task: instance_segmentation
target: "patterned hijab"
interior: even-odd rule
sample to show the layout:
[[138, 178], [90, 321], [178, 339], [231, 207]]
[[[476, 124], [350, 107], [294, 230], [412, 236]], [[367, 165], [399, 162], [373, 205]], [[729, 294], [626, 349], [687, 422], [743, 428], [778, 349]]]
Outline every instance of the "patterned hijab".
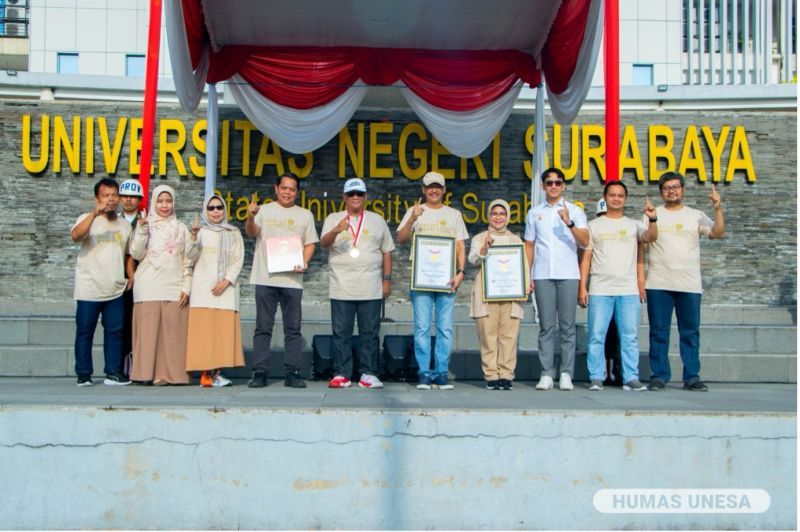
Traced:
[[[149, 261], [156, 270], [171, 261], [176, 252], [182, 254], [184, 243], [180, 238], [180, 225], [175, 214], [175, 191], [167, 185], [159, 185], [153, 189], [147, 217], [149, 237], [147, 255]], [[173, 199], [173, 209], [171, 213], [162, 217], [157, 211], [157, 199], [163, 193], [168, 193]]]
[[220, 195], [212, 195], [204, 201], [202, 216], [204, 224], [204, 228], [210, 231], [220, 233], [218, 254], [217, 275], [217, 280], [222, 280], [225, 276], [231, 260], [230, 254], [235, 231], [240, 231], [236, 227], [227, 222], [227, 214], [220, 223], [213, 223], [208, 216], [208, 206], [212, 200], [216, 199], [220, 201], [225, 208], [225, 200]]

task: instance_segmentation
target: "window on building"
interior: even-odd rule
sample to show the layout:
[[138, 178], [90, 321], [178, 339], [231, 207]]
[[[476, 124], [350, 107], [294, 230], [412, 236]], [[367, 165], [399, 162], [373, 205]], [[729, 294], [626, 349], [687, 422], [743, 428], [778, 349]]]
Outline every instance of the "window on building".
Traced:
[[79, 53], [57, 53], [57, 72], [65, 74], [78, 74], [78, 63]]
[[145, 56], [140, 54], [126, 54], [126, 68], [125, 72], [127, 77], [144, 77], [145, 73]]
[[652, 64], [633, 64], [633, 86], [646, 86], [653, 85], [654, 81], [653, 74], [654, 69]]

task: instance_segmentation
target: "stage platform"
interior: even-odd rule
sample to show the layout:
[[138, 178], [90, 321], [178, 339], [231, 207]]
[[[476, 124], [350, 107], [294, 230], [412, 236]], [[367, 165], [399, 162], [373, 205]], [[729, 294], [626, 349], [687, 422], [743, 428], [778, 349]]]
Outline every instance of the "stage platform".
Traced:
[[[592, 393], [581, 383], [573, 392], [534, 392], [534, 381], [518, 382], [510, 392], [486, 390], [481, 381], [460, 381], [452, 391], [420, 391], [405, 383], [388, 383], [384, 390], [329, 390], [324, 382], [311, 382], [306, 390], [287, 389], [277, 380], [264, 389], [248, 389], [241, 380], [232, 388], [104, 386], [77, 388], [72, 378], [1, 378], [0, 383], [0, 458], [3, 464], [1, 528], [28, 529], [550, 529], [796, 529], [797, 386], [789, 384], [714, 384], [707, 393], [687, 392], [672, 384], [663, 392], [627, 392], [611, 387]], [[640, 490], [679, 490], [666, 499], [653, 498]], [[613, 503], [598, 490], [621, 490]], [[702, 499], [711, 488], [723, 497]]]

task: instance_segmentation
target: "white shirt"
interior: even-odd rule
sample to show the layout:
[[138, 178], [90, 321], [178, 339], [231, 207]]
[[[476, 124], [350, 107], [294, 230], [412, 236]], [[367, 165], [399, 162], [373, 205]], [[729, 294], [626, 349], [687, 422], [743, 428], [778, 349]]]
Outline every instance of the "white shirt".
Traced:
[[534, 261], [531, 275], [532, 279], [580, 279], [577, 255], [577, 245], [571, 231], [561, 219], [558, 213], [565, 205], [568, 209], [570, 218], [577, 228], [587, 228], [587, 220], [585, 214], [582, 209], [567, 201], [562, 198], [555, 204], [551, 205], [546, 201], [530, 209], [526, 217], [526, 227], [523, 240], [534, 243]]

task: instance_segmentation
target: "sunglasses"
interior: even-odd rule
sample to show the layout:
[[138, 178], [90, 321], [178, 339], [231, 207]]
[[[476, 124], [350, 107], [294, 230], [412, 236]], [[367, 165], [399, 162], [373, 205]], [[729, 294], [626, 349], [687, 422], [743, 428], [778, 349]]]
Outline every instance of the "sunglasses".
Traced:
[[210, 205], [206, 207], [208, 211], [220, 210], [220, 211], [224, 210], [224, 206], [222, 205]]
[[548, 187], [551, 186], [560, 186], [565, 182], [561, 180], [545, 180], [544, 185]]
[[347, 192], [345, 195], [348, 197], [355, 197], [353, 196], [361, 197], [365, 195], [365, 192], [357, 191], [350, 191], [352, 192]]

